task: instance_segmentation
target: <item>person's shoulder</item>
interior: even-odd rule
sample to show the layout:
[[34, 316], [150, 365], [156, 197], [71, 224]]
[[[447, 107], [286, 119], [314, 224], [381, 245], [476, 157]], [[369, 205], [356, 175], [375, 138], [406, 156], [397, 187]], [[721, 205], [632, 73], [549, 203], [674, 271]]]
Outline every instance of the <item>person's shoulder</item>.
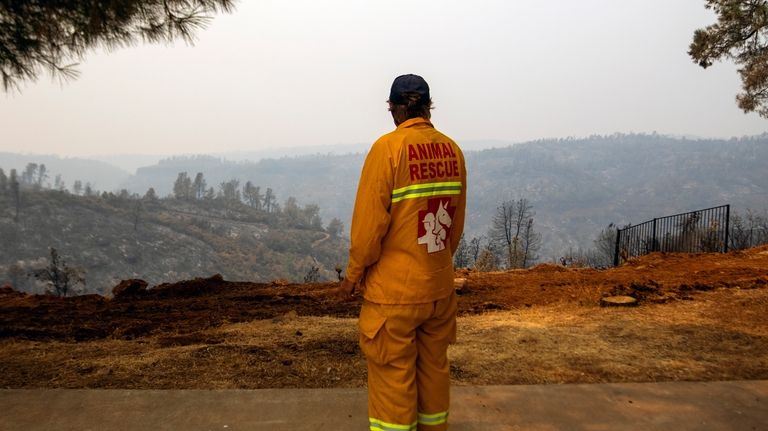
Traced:
[[396, 135], [393, 134], [398, 130], [395, 130], [380, 136], [371, 146], [368, 151], [366, 157], [381, 157], [386, 155], [388, 156], [392, 151], [392, 144], [396, 139]]
[[376, 151], [380, 151], [385, 148], [389, 148], [388, 147], [392, 137], [392, 131], [379, 137], [372, 145], [369, 151], [370, 152]]
[[448, 143], [452, 144], [460, 153], [464, 153], [463, 152], [460, 145], [453, 139], [449, 136], [442, 132], [436, 128], [434, 128], [435, 132], [440, 135], [442, 141]]
[[405, 139], [412, 131], [406, 128], [396, 128], [382, 135], [374, 142], [371, 149], [376, 148], [382, 149], [386, 148], [391, 150], [393, 146], [397, 147], [397, 144]]
[[380, 136], [377, 142], [380, 141], [390, 142], [391, 141], [399, 138], [411, 132], [411, 130], [407, 128], [400, 128], [398, 127]]

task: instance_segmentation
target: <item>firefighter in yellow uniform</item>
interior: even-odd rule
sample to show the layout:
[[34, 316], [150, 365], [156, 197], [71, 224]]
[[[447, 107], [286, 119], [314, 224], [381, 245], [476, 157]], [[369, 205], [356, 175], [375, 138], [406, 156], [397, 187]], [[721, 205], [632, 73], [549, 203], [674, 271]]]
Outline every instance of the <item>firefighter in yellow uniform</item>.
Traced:
[[356, 286], [363, 292], [364, 300], [359, 319], [360, 345], [368, 363], [368, 398], [370, 431], [428, 430], [435, 431], [447, 429], [449, 402], [449, 366], [446, 347], [455, 340], [457, 303], [453, 284], [454, 272], [452, 259], [463, 230], [466, 198], [466, 174], [463, 154], [455, 142], [435, 129], [430, 121], [431, 100], [427, 83], [418, 75], [404, 75], [394, 79], [388, 103], [397, 128], [376, 141], [367, 155], [361, 175], [352, 219], [350, 252], [346, 276], [337, 292], [340, 297], [351, 296]]

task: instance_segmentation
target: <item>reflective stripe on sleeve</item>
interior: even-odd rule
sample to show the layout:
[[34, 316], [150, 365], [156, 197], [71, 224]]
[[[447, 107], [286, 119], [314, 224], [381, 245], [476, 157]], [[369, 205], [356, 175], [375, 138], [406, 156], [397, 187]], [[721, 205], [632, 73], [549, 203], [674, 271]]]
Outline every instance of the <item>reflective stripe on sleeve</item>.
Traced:
[[418, 184], [404, 187], [393, 190], [391, 200], [392, 203], [398, 202], [405, 199], [409, 199], [421, 197], [428, 197], [446, 195], [456, 195], [461, 194], [462, 182], [438, 182], [434, 183]]
[[426, 414], [418, 413], [418, 423], [424, 425], [438, 425], [446, 423], [448, 418], [448, 411], [432, 414]]
[[405, 425], [389, 423], [373, 418], [369, 417], [370, 431], [413, 431], [417, 429], [417, 422], [413, 422], [413, 423], [409, 425]]

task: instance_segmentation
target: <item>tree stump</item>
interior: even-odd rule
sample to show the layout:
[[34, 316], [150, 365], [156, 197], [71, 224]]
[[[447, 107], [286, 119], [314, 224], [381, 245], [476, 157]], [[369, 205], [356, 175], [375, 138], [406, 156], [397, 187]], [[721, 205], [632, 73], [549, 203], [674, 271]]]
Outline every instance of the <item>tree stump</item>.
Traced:
[[460, 295], [465, 292], [465, 290], [467, 286], [467, 279], [465, 278], [455, 278], [454, 281], [454, 287], [457, 294]]
[[600, 304], [602, 307], [617, 306], [621, 307], [638, 306], [637, 299], [629, 296], [612, 296], [608, 297], [604, 297], [600, 300]]

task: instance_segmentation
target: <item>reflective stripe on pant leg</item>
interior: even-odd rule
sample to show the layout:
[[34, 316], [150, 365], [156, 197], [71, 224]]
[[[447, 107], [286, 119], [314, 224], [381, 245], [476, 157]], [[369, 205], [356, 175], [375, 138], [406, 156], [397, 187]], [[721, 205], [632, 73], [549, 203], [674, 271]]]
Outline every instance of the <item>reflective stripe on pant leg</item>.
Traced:
[[425, 425], [438, 425], [446, 423], [448, 418], [448, 411], [432, 414], [428, 414], [418, 413], [418, 424]]
[[370, 430], [373, 431], [411, 431], [416, 430], [417, 426], [417, 421], [409, 425], [394, 424], [385, 422], [374, 418], [369, 418]]
[[456, 322], [455, 318], [456, 306], [456, 296], [452, 296], [435, 302], [435, 311], [433, 317], [423, 323], [417, 331], [417, 349], [419, 353], [417, 364], [417, 381], [419, 405], [418, 411], [422, 413], [417, 416], [420, 430], [425, 429], [440, 431], [447, 429], [447, 421], [450, 402], [450, 369], [447, 356], [448, 344], [455, 339]]

